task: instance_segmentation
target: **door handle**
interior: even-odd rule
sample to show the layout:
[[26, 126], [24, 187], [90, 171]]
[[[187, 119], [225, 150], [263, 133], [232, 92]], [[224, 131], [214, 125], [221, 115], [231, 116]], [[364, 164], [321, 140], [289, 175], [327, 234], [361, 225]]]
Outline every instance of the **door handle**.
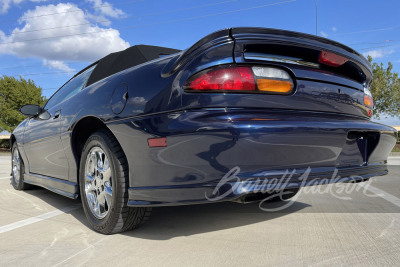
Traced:
[[61, 111], [62, 110], [59, 110], [55, 112], [53, 119], [56, 119], [60, 117]]

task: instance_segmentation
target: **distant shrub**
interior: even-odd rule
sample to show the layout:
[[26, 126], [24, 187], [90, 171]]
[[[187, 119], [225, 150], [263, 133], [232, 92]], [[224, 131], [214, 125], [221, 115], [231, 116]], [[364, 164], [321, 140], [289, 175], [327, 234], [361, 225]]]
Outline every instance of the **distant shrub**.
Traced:
[[0, 148], [9, 149], [10, 149], [9, 139], [0, 139]]

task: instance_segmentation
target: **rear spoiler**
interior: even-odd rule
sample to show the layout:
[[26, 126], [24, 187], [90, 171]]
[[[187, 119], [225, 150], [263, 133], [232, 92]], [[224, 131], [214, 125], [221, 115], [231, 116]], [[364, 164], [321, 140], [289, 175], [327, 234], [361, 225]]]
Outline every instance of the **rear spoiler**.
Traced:
[[211, 47], [224, 43], [233, 42], [233, 60], [237, 63], [242, 63], [246, 62], [245, 54], [274, 55], [285, 58], [295, 58], [298, 62], [311, 63], [319, 68], [318, 58], [321, 51], [328, 51], [345, 57], [350, 60], [343, 66], [334, 69], [328, 66], [321, 66], [323, 70], [334, 72], [347, 77], [365, 85], [369, 84], [372, 80], [372, 70], [370, 64], [367, 59], [353, 49], [342, 44], [325, 38], [303, 33], [276, 29], [262, 28], [251, 28], [241, 27], [221, 30], [213, 33], [201, 39], [191, 47], [185, 51], [165, 68], [163, 72], [163, 76], [170, 76], [181, 68], [195, 57]]
[[[311, 65], [319, 69], [336, 73], [356, 81], [367, 86], [372, 80], [372, 71], [371, 66], [366, 58], [351, 48], [335, 41], [313, 35], [308, 34], [282, 30], [262, 28], [231, 28], [231, 37], [235, 40], [234, 57], [235, 62], [239, 63], [245, 61], [246, 54], [258, 54], [263, 55], [267, 54], [281, 56], [283, 59], [288, 58], [290, 63], [291, 58], [296, 59], [298, 64]], [[322, 51], [330, 52], [349, 59], [343, 66], [337, 67], [332, 67], [319, 64], [319, 57]]]
[[223, 29], [210, 34], [205, 37], [201, 39], [188, 49], [183, 51], [179, 57], [174, 61], [167, 65], [164, 69], [162, 75], [163, 77], [167, 77], [173, 74], [186, 64], [192, 59], [198, 55], [202, 52], [212, 47], [223, 43], [227, 43], [232, 42], [233, 45], [233, 40], [230, 36], [230, 29]]

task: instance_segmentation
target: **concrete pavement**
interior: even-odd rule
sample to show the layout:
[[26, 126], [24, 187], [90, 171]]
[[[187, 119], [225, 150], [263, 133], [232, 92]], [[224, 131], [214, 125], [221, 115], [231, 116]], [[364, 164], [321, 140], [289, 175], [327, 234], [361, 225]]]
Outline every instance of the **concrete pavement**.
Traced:
[[[105, 265], [122, 266], [126, 265], [143, 266], [179, 266], [276, 265], [281, 266], [296, 265], [398, 266], [400, 259], [400, 198], [400, 158], [391, 159], [390, 175], [373, 179], [370, 190], [359, 184], [349, 194], [334, 187], [328, 190], [326, 186], [319, 187], [319, 190], [303, 190], [296, 202], [287, 209], [277, 212], [263, 212], [256, 203], [251, 204], [223, 203], [192, 206], [168, 207], [154, 209], [151, 219], [139, 229], [122, 234], [106, 236], [94, 232], [88, 227], [85, 216], [78, 200], [72, 200], [39, 188], [22, 192], [14, 190], [9, 182], [10, 160], [8, 156], [0, 156], [0, 266], [8, 265], [45, 266]], [[373, 192], [381, 194], [377, 197]]]

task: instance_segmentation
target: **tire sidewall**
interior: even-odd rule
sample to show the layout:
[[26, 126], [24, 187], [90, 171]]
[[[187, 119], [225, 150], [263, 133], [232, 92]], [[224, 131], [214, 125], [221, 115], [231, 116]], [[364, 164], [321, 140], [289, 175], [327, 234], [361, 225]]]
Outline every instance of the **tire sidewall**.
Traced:
[[[24, 177], [24, 166], [22, 162], [21, 155], [18, 149], [18, 148], [16, 141], [13, 145], [11, 152], [11, 164], [12, 172], [11, 182], [13, 186], [16, 190], [22, 190], [24, 182], [23, 183]], [[17, 150], [19, 159], [19, 164], [18, 162], [20, 169], [20, 177], [18, 182], [16, 182], [13, 170], [13, 163], [14, 151]]]
[[[119, 189], [116, 179], [117, 175], [116, 167], [118, 163], [116, 158], [110, 149], [110, 145], [108, 142], [107, 136], [103, 133], [99, 132], [95, 132], [87, 141], [84, 147], [81, 157], [80, 162], [79, 179], [79, 183], [83, 207], [87, 218], [89, 222], [95, 230], [99, 231], [104, 229], [111, 225], [118, 207], [116, 207], [117, 201], [117, 197]], [[101, 219], [96, 218], [92, 213], [87, 200], [85, 190], [85, 171], [86, 161], [89, 151], [94, 147], [100, 147], [105, 153], [109, 160], [110, 167], [112, 168], [112, 173], [111, 177], [112, 183], [112, 205], [111, 209], [105, 217]]]

